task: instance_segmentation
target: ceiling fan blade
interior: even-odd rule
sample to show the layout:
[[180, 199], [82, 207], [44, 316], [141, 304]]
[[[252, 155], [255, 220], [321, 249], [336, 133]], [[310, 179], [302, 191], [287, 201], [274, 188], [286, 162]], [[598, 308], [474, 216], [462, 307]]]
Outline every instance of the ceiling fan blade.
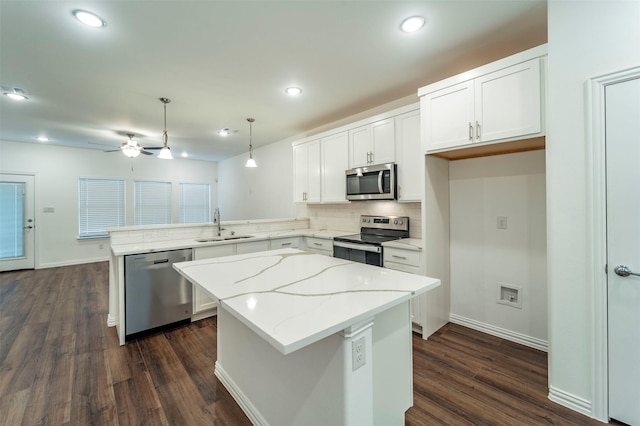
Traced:
[[104, 152], [121, 152], [122, 150], [122, 148], [120, 148], [116, 149], [103, 151]]
[[144, 147], [141, 149], [148, 150], [160, 150], [164, 147]]
[[153, 155], [153, 153], [145, 150], [145, 148], [144, 148], [139, 152], [145, 155]]

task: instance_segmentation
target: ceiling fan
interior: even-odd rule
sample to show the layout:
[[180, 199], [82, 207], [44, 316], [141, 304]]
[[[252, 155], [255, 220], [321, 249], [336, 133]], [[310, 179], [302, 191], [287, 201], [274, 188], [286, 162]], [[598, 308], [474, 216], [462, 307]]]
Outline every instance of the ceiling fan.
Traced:
[[121, 151], [126, 156], [132, 158], [136, 157], [141, 153], [147, 155], [153, 155], [152, 150], [161, 150], [157, 158], [164, 159], [173, 159], [168, 142], [168, 136], [166, 128], [166, 105], [171, 102], [171, 100], [163, 97], [158, 99], [164, 104], [164, 119], [163, 142], [163, 147], [143, 147], [135, 140], [132, 138], [136, 135], [132, 133], [125, 133], [129, 138], [118, 150], [104, 151], [109, 152]]
[[133, 133], [125, 133], [129, 138], [129, 140], [123, 143], [121, 147], [118, 149], [106, 151], [104, 152], [116, 152], [120, 151], [126, 156], [132, 158], [137, 157], [141, 153], [145, 155], [153, 155], [153, 153], [149, 150], [162, 149], [162, 147], [143, 147], [139, 144], [137, 140], [134, 140], [135, 134]]

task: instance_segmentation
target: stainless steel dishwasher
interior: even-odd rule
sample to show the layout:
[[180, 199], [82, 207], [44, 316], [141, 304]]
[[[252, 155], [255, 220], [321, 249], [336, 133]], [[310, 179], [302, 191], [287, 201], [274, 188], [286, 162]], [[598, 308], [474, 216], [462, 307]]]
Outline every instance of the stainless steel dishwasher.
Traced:
[[190, 321], [192, 313], [192, 284], [179, 274], [172, 267], [173, 263], [192, 260], [192, 249], [182, 249], [162, 252], [158, 252], [125, 256], [125, 335], [127, 339], [138, 337], [145, 332], [174, 323]]

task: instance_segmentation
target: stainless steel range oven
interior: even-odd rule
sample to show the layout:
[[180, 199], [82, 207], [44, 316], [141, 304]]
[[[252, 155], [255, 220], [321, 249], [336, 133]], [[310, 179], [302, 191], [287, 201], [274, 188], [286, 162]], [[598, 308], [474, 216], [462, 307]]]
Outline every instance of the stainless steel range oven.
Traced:
[[333, 256], [339, 258], [377, 266], [383, 266], [383, 250], [382, 243], [393, 240], [409, 237], [409, 218], [397, 216], [379, 216], [361, 215], [360, 220], [360, 233], [338, 237], [335, 237], [333, 241]]

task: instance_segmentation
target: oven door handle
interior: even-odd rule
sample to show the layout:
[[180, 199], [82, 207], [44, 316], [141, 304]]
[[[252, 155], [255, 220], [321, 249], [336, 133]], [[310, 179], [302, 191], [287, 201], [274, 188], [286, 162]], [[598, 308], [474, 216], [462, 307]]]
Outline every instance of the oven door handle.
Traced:
[[338, 247], [351, 249], [363, 251], [377, 253], [381, 253], [382, 248], [380, 246], [376, 246], [363, 244], [356, 244], [339, 241], [334, 241], [333, 244], [334, 246]]

